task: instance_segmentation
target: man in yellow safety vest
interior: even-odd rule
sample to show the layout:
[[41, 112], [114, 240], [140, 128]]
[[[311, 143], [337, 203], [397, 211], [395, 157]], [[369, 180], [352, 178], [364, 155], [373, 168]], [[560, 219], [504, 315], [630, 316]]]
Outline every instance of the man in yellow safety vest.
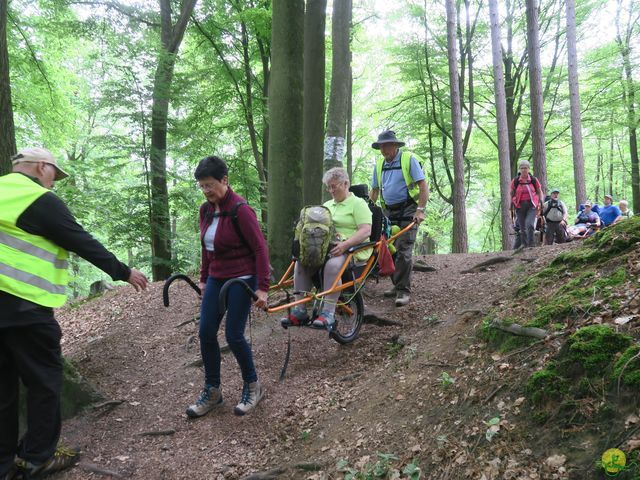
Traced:
[[[428, 188], [425, 175], [419, 159], [415, 154], [399, 149], [406, 144], [398, 140], [394, 131], [386, 130], [379, 135], [377, 141], [372, 144], [372, 148], [380, 150], [382, 156], [377, 159], [376, 166], [373, 173], [372, 188], [370, 192], [370, 198], [374, 203], [379, 199], [385, 214], [390, 220], [393, 225], [397, 225], [403, 228], [413, 221], [418, 224], [425, 219], [425, 210], [428, 199]], [[397, 308], [409, 304], [410, 298], [413, 247], [416, 239], [417, 225], [396, 240], [395, 271], [392, 278], [393, 288], [385, 292], [385, 296], [396, 297], [395, 304]]]
[[[66, 302], [67, 266], [68, 251], [73, 251], [117, 280], [127, 281], [138, 291], [146, 288], [148, 283], [144, 274], [125, 265], [80, 226], [61, 199], [50, 190], [55, 181], [68, 176], [58, 165], [53, 155], [43, 148], [27, 148], [12, 157], [13, 172], [0, 178], [0, 458], [0, 479], [37, 478], [74, 465], [77, 461], [77, 450], [57, 448], [61, 426], [60, 397], [63, 375], [60, 340], [61, 330], [54, 316], [53, 308], [62, 306]], [[18, 443], [18, 414], [19, 380], [27, 387], [27, 431]]]

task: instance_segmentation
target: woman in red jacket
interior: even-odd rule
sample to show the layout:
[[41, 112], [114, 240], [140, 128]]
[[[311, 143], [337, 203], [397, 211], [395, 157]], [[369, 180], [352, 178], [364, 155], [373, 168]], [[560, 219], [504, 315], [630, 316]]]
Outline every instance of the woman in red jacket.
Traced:
[[526, 160], [519, 161], [519, 173], [511, 182], [511, 191], [512, 203], [516, 209], [517, 221], [520, 228], [520, 237], [522, 246], [527, 247], [531, 247], [535, 246], [535, 230], [537, 218], [544, 196], [540, 182], [534, 176], [530, 174], [530, 163]]
[[[268, 249], [254, 212], [242, 197], [233, 192], [228, 183], [228, 169], [226, 163], [218, 157], [210, 156], [201, 160], [195, 171], [195, 177], [206, 198], [200, 209], [200, 228], [202, 248], [202, 259], [200, 279], [202, 298], [199, 334], [202, 358], [205, 371], [205, 384], [198, 400], [185, 411], [190, 418], [200, 417], [223, 404], [220, 371], [221, 358], [217, 335], [222, 317], [219, 313], [219, 293], [224, 284], [230, 280], [238, 278], [244, 279], [256, 292], [258, 299], [255, 303], [256, 308], [266, 306], [270, 275], [269, 268]], [[235, 414], [244, 415], [254, 408], [264, 395], [264, 390], [258, 381], [251, 349], [245, 339], [244, 332], [252, 301], [240, 284], [233, 284], [228, 291], [225, 330], [226, 340], [241, 369], [244, 385], [241, 399], [234, 409]]]

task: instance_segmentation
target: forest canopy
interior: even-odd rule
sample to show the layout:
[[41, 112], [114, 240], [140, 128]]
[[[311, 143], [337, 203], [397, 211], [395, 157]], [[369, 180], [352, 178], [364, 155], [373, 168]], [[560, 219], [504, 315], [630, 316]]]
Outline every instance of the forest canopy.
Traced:
[[[10, 167], [8, 156], [23, 147], [43, 146], [51, 150], [71, 176], [55, 187], [80, 222], [119, 256], [162, 279], [170, 272], [194, 272], [199, 265], [198, 207], [203, 200], [192, 175], [198, 160], [214, 153], [229, 163], [230, 185], [254, 207], [267, 237], [288, 238], [293, 231], [293, 214], [269, 211], [278, 194], [293, 212], [303, 206], [299, 188], [320, 193], [321, 176], [305, 162], [336, 162], [313, 144], [302, 149], [313, 131], [322, 138], [343, 135], [345, 154], [336, 160], [352, 174], [352, 184], [369, 183], [379, 152], [370, 148], [378, 133], [391, 128], [423, 161], [431, 192], [426, 221], [420, 228], [418, 247], [443, 254], [454, 250], [454, 172], [450, 72], [452, 46], [447, 37], [447, 20], [455, 22], [455, 55], [459, 93], [465, 216], [469, 251], [492, 251], [504, 248], [498, 135], [489, 2], [481, 0], [425, 0], [320, 2], [307, 0], [305, 17], [303, 1], [233, 0], [161, 0], [157, 2], [101, 0], [0, 0], [0, 116], [0, 150], [5, 174]], [[508, 177], [514, 177], [518, 160], [545, 161], [545, 192], [557, 187], [565, 203], [575, 209], [580, 196], [601, 204], [605, 193], [629, 201], [633, 211], [640, 210], [637, 141], [637, 92], [640, 58], [640, 4], [632, 0], [508, 0], [498, 3], [500, 51], [506, 106]], [[527, 13], [528, 7], [537, 18], [542, 108], [542, 158], [536, 158], [534, 125]], [[584, 195], [574, 174], [576, 110], [572, 113], [570, 81], [571, 17], [575, 21], [581, 151], [584, 162]], [[301, 71], [312, 64], [324, 66], [320, 102], [308, 107], [325, 129], [303, 130], [302, 98], [311, 99], [309, 80]], [[95, 268], [73, 257], [74, 295], [84, 295], [88, 284], [101, 276]], [[310, 28], [314, 23], [324, 29], [324, 43], [302, 46]], [[269, 175], [300, 171], [285, 190]], [[293, 75], [283, 77], [279, 65], [285, 54], [292, 56]], [[278, 84], [290, 90], [286, 109], [269, 95], [281, 95]], [[272, 29], [287, 17], [291, 29]], [[455, 18], [447, 18], [446, 5], [454, 6]], [[319, 47], [326, 57], [310, 52], [309, 46]], [[297, 34], [299, 50], [278, 47], [294, 44]], [[277, 150], [284, 140], [289, 149]]]

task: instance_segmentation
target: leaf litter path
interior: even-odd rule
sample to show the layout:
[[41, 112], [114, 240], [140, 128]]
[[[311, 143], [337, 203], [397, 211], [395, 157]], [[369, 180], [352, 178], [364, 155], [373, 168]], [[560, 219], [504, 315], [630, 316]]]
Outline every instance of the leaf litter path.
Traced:
[[[412, 303], [397, 310], [381, 293], [391, 285], [388, 279], [367, 284], [365, 302], [369, 312], [398, 324], [384, 326], [366, 324], [354, 344], [340, 347], [323, 332], [306, 329], [292, 330], [292, 355], [285, 381], [278, 381], [286, 346], [286, 333], [279, 325], [278, 316], [253, 313], [251, 335], [258, 374], [268, 393], [256, 411], [242, 418], [232, 414], [241, 392], [240, 372], [230, 352], [222, 355], [223, 408], [200, 419], [188, 421], [183, 410], [196, 399], [203, 380], [202, 370], [193, 363], [200, 357], [195, 317], [198, 311], [198, 298], [187, 285], [179, 281], [171, 287], [171, 307], [165, 308], [161, 301], [162, 283], [156, 283], [140, 295], [124, 285], [78, 307], [63, 309], [57, 313], [64, 332], [63, 350], [85, 376], [111, 404], [103, 404], [63, 423], [63, 440], [83, 448], [82, 466], [50, 478], [78, 479], [119, 477], [137, 479], [233, 479], [275, 469], [277, 478], [337, 478], [335, 461], [345, 458], [351, 466], [374, 458], [376, 452], [392, 453], [407, 461], [415, 457], [428, 478], [463, 478], [452, 471], [454, 467], [479, 474], [492, 467], [478, 454], [469, 455], [460, 420], [466, 412], [457, 408], [470, 402], [480, 406], [496, 387], [495, 373], [464, 382], [462, 367], [474, 355], [476, 329], [484, 311], [511, 295], [517, 275], [541, 262], [563, 247], [530, 250], [475, 273], [461, 273], [477, 264], [506, 254], [453, 254], [422, 257], [436, 272], [414, 273]], [[454, 380], [451, 389], [442, 388], [443, 371]], [[484, 437], [481, 423], [469, 433]]]

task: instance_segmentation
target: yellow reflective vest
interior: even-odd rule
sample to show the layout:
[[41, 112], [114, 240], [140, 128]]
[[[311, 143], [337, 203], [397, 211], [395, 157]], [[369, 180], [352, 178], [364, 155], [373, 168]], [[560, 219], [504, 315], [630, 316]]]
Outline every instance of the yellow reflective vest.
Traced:
[[[411, 165], [411, 158], [412, 156], [421, 164], [420, 158], [416, 155], [410, 152], [402, 151], [400, 161], [401, 169], [408, 191], [408, 196], [416, 202], [418, 202], [420, 190], [418, 185], [413, 180], [410, 173]], [[376, 168], [377, 182], [381, 192], [382, 192], [382, 172], [385, 159], [382, 157], [377, 160]], [[380, 205], [384, 208], [385, 204], [381, 194], [379, 195]]]
[[28, 207], [48, 190], [24, 175], [17, 173], [11, 173], [0, 178], [0, 290], [15, 296], [46, 307], [61, 307], [66, 300], [65, 290], [68, 282], [67, 265], [68, 252], [44, 237], [31, 234], [17, 227], [17, 220]]

